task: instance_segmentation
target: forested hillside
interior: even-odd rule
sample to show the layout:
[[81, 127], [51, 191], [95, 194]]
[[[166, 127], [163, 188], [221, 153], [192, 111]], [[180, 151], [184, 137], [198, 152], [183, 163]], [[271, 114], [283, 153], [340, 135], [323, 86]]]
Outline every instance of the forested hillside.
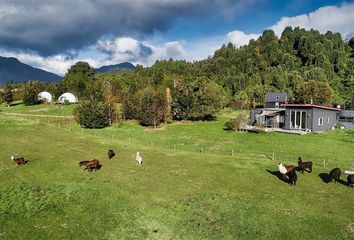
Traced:
[[271, 91], [286, 91], [289, 96], [289, 101], [293, 102], [325, 104], [330, 105], [340, 105], [344, 108], [352, 108], [354, 95], [354, 40], [345, 43], [339, 33], [331, 33], [321, 34], [315, 30], [307, 31], [303, 29], [287, 27], [279, 39], [272, 30], [266, 30], [258, 40], [251, 40], [249, 44], [238, 49], [231, 44], [225, 45], [215, 52], [214, 56], [202, 61], [191, 63], [184, 61], [158, 61], [151, 67], [147, 68], [137, 67], [135, 73], [109, 74], [99, 76], [100, 79], [112, 79], [121, 97], [129, 93], [135, 93], [149, 85], [157, 87], [170, 87], [173, 94], [186, 83], [193, 82], [211, 82], [216, 83], [224, 89], [226, 104], [242, 107], [253, 107], [263, 104], [265, 93]]
[[231, 44], [225, 45], [215, 52], [213, 56], [202, 61], [194, 62], [168, 60], [158, 61], [150, 67], [136, 66], [134, 71], [99, 73], [95, 74], [95, 70], [85, 62], [78, 62], [69, 69], [63, 81], [52, 83], [44, 88], [58, 96], [65, 91], [70, 91], [78, 95], [80, 100], [91, 100], [91, 106], [95, 102], [106, 102], [112, 117], [114, 103], [122, 103], [121, 117], [125, 119], [138, 119], [142, 125], [153, 125], [173, 120], [206, 120], [215, 117], [219, 110], [226, 106], [238, 108], [250, 108], [263, 105], [265, 93], [273, 91], [288, 92], [289, 102], [296, 103], [310, 103], [335, 106], [339, 105], [344, 109], [354, 108], [354, 39], [344, 43], [340, 34], [329, 32], [322, 34], [315, 30], [308, 31], [303, 29], [287, 27], [279, 38], [270, 30], [265, 30], [259, 39], [250, 41], [248, 45], [238, 48]]

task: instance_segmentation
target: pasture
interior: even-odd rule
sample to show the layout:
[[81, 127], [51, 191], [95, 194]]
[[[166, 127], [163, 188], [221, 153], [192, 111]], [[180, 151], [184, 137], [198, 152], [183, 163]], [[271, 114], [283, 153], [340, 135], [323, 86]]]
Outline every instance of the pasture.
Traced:
[[[144, 128], [133, 121], [101, 130], [85, 130], [70, 121], [64, 124], [50, 123], [37, 119], [12, 116], [0, 116], [0, 239], [281, 239], [354, 239], [354, 189], [340, 183], [324, 183], [319, 176], [335, 167], [348, 170], [354, 168], [354, 131], [337, 130], [322, 134], [312, 134], [301, 136], [276, 133], [264, 134], [235, 133], [223, 131], [223, 123], [234, 113], [228, 110], [213, 122], [177, 123], [156, 129]], [[278, 162], [297, 165], [297, 156], [314, 162], [313, 173], [298, 173], [297, 186], [290, 186], [271, 173], [278, 170]], [[78, 168], [79, 161], [97, 158], [103, 166], [99, 171], [88, 172]], [[23, 155], [29, 162], [25, 165], [16, 167], [10, 159], [13, 154]], [[135, 155], [138, 150], [145, 161], [142, 166], [136, 166]], [[109, 161], [107, 154], [108, 149], [115, 149], [116, 156]], [[347, 179], [342, 175], [341, 180]]]
[[5, 104], [0, 104], [0, 112], [14, 114], [40, 115], [57, 116], [71, 116], [73, 115], [73, 111], [76, 105], [75, 104], [71, 105], [49, 104], [42, 104], [30, 106], [26, 106], [21, 102], [23, 101], [19, 101], [12, 103], [12, 107], [7, 107], [7, 105]]

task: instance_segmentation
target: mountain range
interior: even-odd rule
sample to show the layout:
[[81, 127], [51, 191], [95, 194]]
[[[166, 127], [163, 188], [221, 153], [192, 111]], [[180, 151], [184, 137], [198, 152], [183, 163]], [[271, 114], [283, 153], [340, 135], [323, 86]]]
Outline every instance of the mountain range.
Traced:
[[0, 57], [0, 84], [3, 84], [9, 82], [13, 83], [17, 83], [22, 82], [28, 80], [38, 80], [50, 82], [60, 80], [62, 77], [53, 73], [37, 68], [35, 68], [29, 65], [25, 64], [21, 62], [17, 59], [12, 57]]
[[119, 64], [113, 65], [103, 66], [97, 69], [96, 68], [96, 72], [101, 73], [108, 72], [112, 72], [124, 70], [133, 71], [135, 70], [135, 66], [131, 63], [127, 62], [124, 62]]
[[[37, 68], [35, 68], [27, 64], [20, 62], [17, 58], [11, 57], [0, 57], [0, 85], [7, 83], [20, 83], [29, 80], [37, 80], [49, 82], [57, 81], [63, 78], [63, 77], [53, 73]], [[124, 70], [132, 71], [136, 68], [134, 65], [128, 62], [124, 62], [116, 65], [103, 66], [95, 70], [99, 73], [119, 71]]]

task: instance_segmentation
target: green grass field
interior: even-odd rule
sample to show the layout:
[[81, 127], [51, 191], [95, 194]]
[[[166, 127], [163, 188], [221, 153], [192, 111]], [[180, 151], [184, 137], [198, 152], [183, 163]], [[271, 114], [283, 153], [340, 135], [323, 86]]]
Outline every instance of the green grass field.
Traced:
[[[176, 123], [156, 129], [142, 128], [133, 121], [101, 130], [83, 130], [74, 123], [50, 124], [41, 120], [12, 116], [0, 116], [0, 239], [354, 239], [354, 189], [339, 183], [324, 183], [318, 175], [336, 167], [349, 169], [354, 167], [354, 132], [338, 130], [322, 134], [296, 135], [235, 133], [223, 131], [223, 124], [234, 112], [228, 111], [212, 122]], [[267, 171], [276, 171], [278, 162], [295, 164], [298, 156], [314, 162], [313, 173], [298, 174], [297, 186], [290, 186]], [[97, 158], [103, 166], [100, 170], [90, 173], [79, 168], [78, 161]], [[17, 167], [9, 160], [12, 154], [24, 155], [29, 161], [27, 165]], [[135, 163], [135, 152], [140, 151], [145, 162], [140, 168]], [[109, 148], [115, 149], [117, 156], [109, 161], [106, 155]]]
[[20, 102], [17, 102], [13, 103], [11, 107], [7, 107], [7, 105], [5, 104], [0, 104], [0, 112], [7, 113], [18, 114], [39, 115], [45, 115], [54, 116], [52, 115], [61, 116], [71, 116], [73, 115], [73, 111], [76, 106], [75, 104], [71, 105], [51, 104], [42, 104], [30, 106], [26, 106], [19, 101]]

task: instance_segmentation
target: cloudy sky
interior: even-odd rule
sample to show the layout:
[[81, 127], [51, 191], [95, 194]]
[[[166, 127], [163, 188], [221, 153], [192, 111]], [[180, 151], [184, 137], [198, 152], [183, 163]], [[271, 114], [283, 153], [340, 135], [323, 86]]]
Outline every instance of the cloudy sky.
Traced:
[[224, 43], [232, 42], [238, 47], [248, 43], [251, 38], [257, 38], [264, 30], [269, 28], [279, 35], [286, 26], [298, 26], [308, 29], [314, 28], [324, 33], [329, 30], [341, 33], [343, 38], [354, 33], [354, 1], [313, 0], [194, 0], [58, 0], [0, 0], [0, 56], [16, 57], [23, 62], [58, 74], [63, 75], [72, 64], [79, 60], [87, 61], [95, 67], [128, 61], [137, 64], [149, 66], [158, 59], [176, 59], [199, 60], [209, 56]]

